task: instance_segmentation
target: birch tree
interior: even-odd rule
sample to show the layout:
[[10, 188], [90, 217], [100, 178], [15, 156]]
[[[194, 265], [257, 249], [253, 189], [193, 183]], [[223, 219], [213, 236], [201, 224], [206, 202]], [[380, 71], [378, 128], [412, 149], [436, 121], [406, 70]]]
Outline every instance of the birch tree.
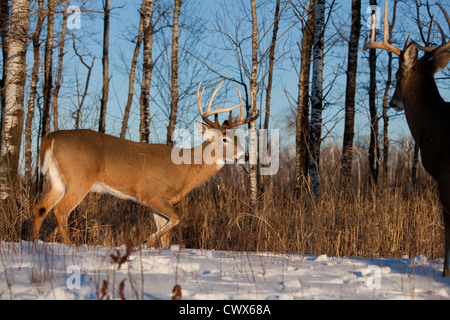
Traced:
[[[258, 57], [258, 41], [257, 37], [258, 33], [256, 4], [255, 0], [251, 0], [252, 29], [252, 59], [250, 83], [251, 115], [254, 115], [256, 110], [257, 81]], [[257, 164], [257, 145], [256, 124], [256, 120], [249, 122], [249, 127], [250, 131], [249, 136], [249, 146], [250, 162], [249, 166], [250, 184], [250, 205], [251, 209], [255, 210], [258, 196]]]
[[325, 0], [318, 0], [315, 9], [315, 17], [313, 39], [313, 69], [311, 95], [311, 114], [310, 127], [309, 144], [310, 158], [309, 165], [310, 187], [316, 197], [320, 197], [320, 185], [318, 173], [320, 158], [320, 149], [322, 122], [322, 115], [323, 105], [322, 101], [323, 97], [323, 75], [324, 55], [323, 51], [324, 47], [324, 24]]
[[40, 37], [44, 19], [45, 18], [44, 9], [44, 0], [39, 0], [37, 14], [38, 16], [35, 30], [32, 36], [33, 52], [33, 64], [31, 78], [29, 98], [27, 104], [28, 108], [25, 126], [25, 179], [28, 189], [31, 185], [32, 175], [31, 173], [32, 169], [32, 153], [31, 149], [32, 137], [32, 121], [34, 116], [35, 102], [37, 91], [37, 87], [39, 79], [40, 57], [40, 47], [41, 41]]
[[30, 0], [16, 0], [11, 3], [11, 19], [10, 30], [8, 40], [8, 52], [6, 62], [6, 74], [4, 91], [5, 105], [2, 111], [2, 119], [0, 153], [0, 210], [5, 210], [14, 206], [14, 194], [15, 188], [18, 178], [19, 159], [23, 126], [23, 117], [24, 89], [26, 78], [26, 67], [27, 35], [29, 24], [29, 20]]
[[345, 102], [345, 124], [343, 141], [342, 162], [342, 168], [343, 186], [348, 186], [349, 184], [352, 173], [353, 149], [354, 128], [355, 108], [356, 77], [359, 42], [361, 25], [360, 21], [361, 17], [361, 0], [352, 0], [352, 21], [350, 39], [348, 47], [348, 58], [346, 91]]
[[[4, 95], [4, 91], [3, 89], [5, 85], [6, 66], [7, 50], [7, 38], [9, 26], [9, 4], [8, 0], [0, 0], [0, 36], [2, 51], [2, 78], [0, 82], [0, 105], [2, 111], [5, 104]], [[1, 132], [2, 122], [0, 118], [0, 130]], [[1, 142], [1, 136], [0, 139]]]
[[152, 54], [153, 38], [153, 26], [152, 22], [153, 6], [153, 0], [142, 0], [146, 3], [143, 7], [142, 17], [144, 29], [143, 64], [140, 103], [140, 141], [148, 143], [149, 142], [150, 126], [149, 103], [152, 70], [153, 68]]
[[167, 140], [166, 144], [173, 147], [172, 134], [175, 128], [177, 114], [178, 102], [179, 97], [178, 94], [178, 43], [179, 25], [179, 21], [180, 9], [182, 2], [181, 0], [174, 0], [173, 24], [172, 25], [172, 41], [171, 64], [171, 102], [170, 109], [169, 124], [167, 130]]

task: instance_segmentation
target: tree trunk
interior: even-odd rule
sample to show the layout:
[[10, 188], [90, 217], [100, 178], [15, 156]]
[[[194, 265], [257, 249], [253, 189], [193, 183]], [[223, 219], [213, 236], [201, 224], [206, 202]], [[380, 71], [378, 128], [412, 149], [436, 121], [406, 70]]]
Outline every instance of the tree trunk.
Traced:
[[42, 115], [42, 119], [41, 136], [44, 137], [50, 130], [50, 108], [52, 85], [52, 54], [53, 48], [54, 26], [55, 0], [48, 0], [47, 28], [47, 33], [45, 49], [44, 64], [44, 80], [43, 95], [44, 101]]
[[173, 24], [172, 33], [172, 42], [171, 65], [171, 110], [169, 120], [169, 124], [167, 130], [167, 140], [166, 144], [172, 147], [174, 143], [172, 140], [172, 134], [175, 128], [176, 122], [178, 102], [179, 97], [178, 96], [178, 39], [179, 21], [180, 9], [182, 2], [181, 0], [175, 0], [174, 3]]
[[84, 90], [82, 94], [81, 95], [81, 100], [80, 97], [80, 92], [79, 88], [78, 77], [76, 83], [77, 83], [78, 101], [78, 105], [77, 109], [73, 114], [75, 121], [75, 129], [79, 129], [81, 125], [81, 115], [82, 107], [86, 98], [89, 86], [91, 74], [94, 65], [95, 59], [92, 59], [92, 64], [89, 66], [83, 59], [82, 55], [78, 53], [75, 42], [75, 38], [74, 35], [72, 39], [73, 41], [73, 49], [75, 54], [79, 59], [80, 61], [87, 69], [88, 70], [86, 78]]
[[343, 179], [342, 184], [343, 187], [349, 187], [352, 175], [353, 148], [354, 130], [355, 106], [356, 79], [357, 71], [358, 45], [360, 36], [361, 22], [360, 24], [361, 14], [361, 0], [352, 0], [352, 23], [348, 54], [347, 82], [346, 87], [345, 110], [345, 125], [343, 141], [342, 170], [342, 175]]
[[[384, 96], [383, 99], [383, 110], [382, 112], [383, 124], [383, 179], [384, 187], [388, 187], [389, 185], [388, 164], [389, 152], [389, 147], [388, 126], [389, 118], [387, 114], [389, 107], [388, 102], [389, 92], [392, 80], [392, 52], [388, 52], [388, 56], [387, 77]], [[394, 0], [394, 5], [392, 10], [393, 14], [392, 22], [389, 29], [389, 41], [391, 41], [393, 30], [395, 24], [396, 16], [397, 0]]]
[[[4, 92], [6, 72], [7, 48], [8, 47], [7, 43], [7, 39], [9, 27], [9, 5], [8, 0], [0, 0], [0, 37], [2, 49], [2, 61], [3, 63], [2, 67], [3, 71], [2, 72], [2, 78], [0, 82], [0, 106], [1, 106], [0, 110], [3, 115], [3, 109], [5, 105]], [[0, 133], [1, 131], [3, 118], [0, 118]], [[1, 135], [0, 137], [0, 146], [1, 144]]]
[[15, 208], [14, 195], [16, 186], [18, 179], [18, 172], [23, 123], [24, 88], [26, 80], [26, 67], [27, 35], [29, 24], [29, 18], [30, 0], [14, 0], [11, 5], [11, 20], [10, 31], [8, 39], [8, 55], [6, 61], [6, 75], [4, 93], [5, 105], [2, 111], [2, 120], [0, 154], [0, 210], [7, 212], [9, 208], [11, 209]]
[[138, 34], [131, 64], [129, 79], [128, 95], [127, 102], [125, 108], [121, 131], [120, 138], [124, 139], [128, 125], [129, 116], [131, 108], [134, 91], [134, 83], [136, 66], [140, 48], [141, 44], [143, 40], [143, 14], [145, 7], [146, 1], [143, 1], [141, 6], [140, 19], [139, 25]]
[[301, 62], [298, 87], [298, 92], [296, 126], [296, 160], [295, 193], [298, 198], [306, 186], [305, 182], [307, 181], [309, 156], [308, 147], [309, 121], [309, 84], [311, 60], [311, 56], [313, 41], [313, 36], [315, 9], [315, 0], [310, 0], [308, 19], [302, 31]]
[[104, 0], [104, 22], [103, 45], [103, 55], [102, 59], [103, 73], [103, 83], [102, 96], [100, 110], [99, 127], [98, 131], [102, 133], [106, 132], [105, 131], [106, 119], [106, 111], [108, 98], [109, 86], [109, 72], [108, 68], [109, 64], [109, 36], [110, 4], [110, 0]]
[[272, 40], [269, 53], [269, 60], [268, 81], [266, 93], [266, 111], [264, 123], [264, 129], [268, 130], [269, 124], [270, 115], [271, 95], [273, 79], [273, 73], [275, 58], [275, 52], [277, 37], [278, 30], [279, 26], [280, 12], [280, 0], [277, 0], [275, 10], [273, 27], [273, 31]]
[[[377, 88], [376, 83], [376, 53], [375, 49], [370, 49], [369, 54], [370, 79], [369, 92], [369, 102], [370, 124], [370, 139], [368, 155], [369, 165], [369, 183], [374, 186], [377, 184], [378, 174], [378, 164], [379, 166], [378, 158], [379, 154], [378, 141], [378, 118], [376, 98], [376, 92]], [[377, 5], [376, 0], [371, 0], [370, 3], [372, 5]]]
[[323, 92], [322, 86], [323, 82], [323, 63], [324, 33], [324, 22], [325, 0], [318, 0], [315, 9], [315, 20], [313, 40], [314, 44], [313, 49], [313, 75], [311, 95], [311, 114], [309, 142], [310, 157], [309, 164], [310, 186], [313, 193], [316, 197], [320, 197], [319, 165], [320, 161], [320, 148], [321, 138], [322, 114], [323, 104], [322, 106]]
[[35, 100], [39, 78], [40, 56], [40, 36], [44, 19], [45, 17], [43, 8], [44, 6], [44, 0], [38, 0], [38, 18], [35, 31], [32, 36], [33, 50], [33, 55], [34, 59], [33, 63], [29, 97], [27, 114], [25, 126], [25, 179], [28, 191], [30, 190], [32, 181], [32, 153], [31, 149], [32, 139], [32, 121], [34, 116]]
[[[276, 1], [275, 9], [273, 26], [273, 30], [272, 39], [269, 52], [269, 61], [268, 80], [266, 92], [266, 101], [264, 125], [264, 129], [268, 132], [270, 115], [271, 97], [272, 88], [273, 84], [273, 74], [275, 59], [275, 54], [276, 44], [278, 36], [279, 23], [280, 17], [280, 0]], [[269, 176], [265, 175], [261, 177], [262, 191], [263, 193], [267, 191], [269, 183]], [[269, 140], [267, 135], [267, 151], [269, 147]]]
[[[249, 167], [250, 183], [250, 206], [251, 210], [256, 210], [258, 195], [257, 163], [258, 159], [258, 154], [257, 150], [258, 144], [256, 130], [256, 120], [250, 122], [249, 127], [250, 131], [249, 140], [250, 141], [249, 145], [250, 163]], [[257, 36], [257, 16], [255, 0], [251, 0], [252, 28], [252, 62], [250, 83], [251, 115], [254, 115], [256, 110], [257, 79], [257, 69], [258, 65], [257, 56], [258, 51]]]
[[153, 5], [153, 0], [144, 0], [146, 4], [142, 14], [144, 29], [143, 65], [140, 104], [140, 141], [147, 143], [149, 142], [150, 126], [149, 103], [149, 99], [151, 82], [151, 78], [153, 66], [152, 57], [153, 33], [152, 17]]
[[69, 2], [70, 1], [66, 0], [64, 9], [63, 14], [62, 28], [61, 33], [59, 53], [58, 60], [58, 70], [57, 79], [55, 83], [55, 86], [53, 94], [53, 117], [54, 129], [55, 131], [59, 130], [58, 119], [58, 101], [59, 91], [61, 86], [62, 76], [62, 71], [64, 51], [65, 38], [67, 22], [68, 13], [67, 13]]

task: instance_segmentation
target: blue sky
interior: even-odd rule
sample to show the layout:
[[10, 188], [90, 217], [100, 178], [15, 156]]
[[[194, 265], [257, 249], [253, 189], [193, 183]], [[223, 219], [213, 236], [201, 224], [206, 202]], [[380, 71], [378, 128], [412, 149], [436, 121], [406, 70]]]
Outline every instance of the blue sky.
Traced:
[[[246, 0], [233, 0], [221, 1], [217, 0], [186, 0], [181, 9], [182, 22], [187, 27], [180, 30], [180, 45], [188, 48], [180, 53], [180, 89], [195, 86], [202, 80], [211, 86], [220, 80], [218, 76], [206, 68], [203, 60], [215, 70], [228, 77], [237, 77], [237, 63], [232, 51], [226, 50], [223, 36], [213, 28], [223, 28], [232, 34], [239, 25], [242, 39], [246, 38], [245, 32], [250, 30], [248, 21], [249, 7]], [[77, 49], [83, 53], [88, 64], [95, 59], [89, 92], [83, 112], [83, 127], [96, 129], [101, 95], [102, 69], [101, 61], [103, 20], [101, 0], [90, 1], [88, 6], [82, 6], [81, 29], [69, 30], [67, 34], [63, 85], [60, 98], [60, 127], [68, 129], [73, 127], [73, 122], [70, 118], [77, 100], [76, 80], [83, 88], [86, 71], [72, 51], [72, 35], [76, 37]], [[128, 87], [128, 76], [134, 44], [133, 40], [137, 33], [141, 1], [111, 0], [112, 8], [110, 38], [110, 67], [109, 72], [111, 77], [106, 128], [107, 133], [119, 135]], [[349, 36], [350, 1], [336, 1], [334, 10], [330, 17], [326, 35], [324, 89], [328, 92], [330, 84], [334, 84], [325, 102], [327, 106], [324, 111], [324, 133], [331, 129], [328, 136], [340, 146], [343, 125], [345, 93], [347, 45], [343, 38]], [[287, 125], [294, 120], [292, 99], [297, 97], [299, 54], [296, 42], [301, 43], [301, 24], [297, 24], [289, 30], [277, 44], [277, 57], [284, 54], [276, 66], [273, 89], [271, 127], [281, 129], [283, 139], [292, 141], [295, 131]], [[168, 78], [168, 65], [165, 61], [170, 58], [170, 49], [163, 51], [164, 41], [169, 42], [171, 38], [171, 28], [166, 28], [155, 35], [153, 59], [158, 57], [153, 74], [150, 107], [150, 113], [153, 118], [150, 141], [165, 143], [169, 97]], [[368, 70], [367, 53], [360, 49], [358, 66], [356, 138], [362, 138], [368, 135]], [[180, 99], [179, 126], [194, 129], [193, 120], [199, 119], [194, 91]], [[406, 33], [415, 27], [412, 19], [416, 12], [402, 2], [398, 10], [395, 39], [406, 39]], [[135, 96], [129, 123], [128, 139], [137, 140], [139, 125], [140, 66], [142, 59], [140, 55], [135, 84]], [[257, 12], [261, 33], [268, 30], [265, 42], [260, 47], [266, 46], [271, 37], [271, 24], [275, 1], [263, 1]], [[390, 136], [395, 140], [410, 136], [403, 114], [390, 110]], [[233, 83], [226, 81], [217, 100], [217, 104], [234, 105], [237, 99]], [[378, 60], [379, 72], [379, 90], [384, 89], [385, 67], [387, 54], [380, 52]], [[362, 1], [362, 35], [368, 32], [365, 22], [370, 16], [366, 10], [369, 5], [368, 1]], [[286, 20], [281, 23], [279, 35], [289, 28], [292, 11], [288, 8], [283, 14]], [[250, 40], [242, 40], [245, 59], [249, 59]], [[160, 26], [171, 21], [170, 12], [165, 20], [161, 19]], [[209, 88], [205, 93], [206, 102], [213, 89]], [[260, 110], [264, 110], [265, 99], [262, 95]], [[381, 107], [382, 97], [381, 90], [378, 101]], [[361, 49], [364, 40], [363, 35], [359, 44]], [[220, 25], [223, 16], [229, 17]], [[394, 73], [398, 62], [394, 61]], [[441, 90], [444, 99], [447, 92]], [[442, 24], [445, 31], [447, 25]], [[77, 0], [70, 3], [77, 4]]]

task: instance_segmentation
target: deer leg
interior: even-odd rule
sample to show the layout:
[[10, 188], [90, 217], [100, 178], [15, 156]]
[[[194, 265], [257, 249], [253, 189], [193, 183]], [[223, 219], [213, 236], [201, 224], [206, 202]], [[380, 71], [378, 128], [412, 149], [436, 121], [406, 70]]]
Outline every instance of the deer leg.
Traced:
[[71, 243], [68, 234], [67, 222], [69, 214], [73, 211], [86, 195], [90, 189], [81, 188], [76, 190], [71, 189], [67, 190], [67, 191], [63, 197], [54, 208], [54, 213], [56, 217], [61, 236], [64, 243], [69, 244]]
[[149, 236], [148, 245], [150, 247], [154, 246], [156, 242], [175, 226], [179, 223], [179, 216], [177, 212], [171, 204], [165, 200], [160, 201], [160, 202], [152, 204], [152, 208], [159, 213], [163, 217], [159, 217], [163, 220], [165, 216], [167, 221], [163, 226], [158, 228], [157, 232], [156, 232]]
[[445, 239], [445, 255], [444, 262], [443, 277], [450, 277], [450, 215], [448, 210], [444, 208], [443, 211]]
[[[168, 220], [165, 218], [159, 215], [158, 213], [154, 212], [153, 215], [156, 225], [158, 231], [162, 229], [165, 224], [166, 224]], [[161, 244], [163, 248], [169, 248], [170, 246], [170, 234], [168, 233], [163, 234], [160, 239], [161, 240]]]
[[445, 178], [437, 180], [438, 186], [442, 207], [443, 217], [444, 223], [445, 243], [444, 264], [443, 273], [443, 277], [450, 277], [450, 182], [447, 182]]
[[60, 200], [64, 194], [64, 190], [55, 187], [51, 184], [48, 192], [45, 196], [37, 205], [35, 209], [34, 222], [31, 238], [30, 240], [33, 241], [37, 240], [39, 236], [39, 232], [41, 227], [42, 222], [48, 213]]

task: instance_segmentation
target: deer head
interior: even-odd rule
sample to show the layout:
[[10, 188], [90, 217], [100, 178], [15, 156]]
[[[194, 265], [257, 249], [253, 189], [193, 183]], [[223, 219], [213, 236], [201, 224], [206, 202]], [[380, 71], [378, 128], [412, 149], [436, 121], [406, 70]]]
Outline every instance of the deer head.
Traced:
[[[201, 102], [205, 88], [204, 87], [200, 94], [201, 81], [197, 90], [197, 99], [199, 112], [202, 118], [205, 123], [196, 122], [199, 130], [200, 134], [211, 141], [209, 148], [214, 151], [210, 159], [224, 159], [221, 163], [238, 161], [243, 159], [248, 160], [248, 155], [242, 146], [239, 142], [238, 136], [233, 129], [237, 126], [246, 124], [258, 118], [259, 116], [259, 110], [256, 110], [256, 114], [247, 118], [244, 118], [244, 107], [239, 89], [237, 89], [239, 98], [239, 104], [231, 107], [218, 109], [214, 105], [214, 110], [211, 110], [214, 98], [224, 82], [222, 81], [214, 91], [208, 104], [206, 112], [203, 111], [202, 104]], [[229, 111], [229, 118], [220, 125], [218, 118], [218, 113], [224, 113]], [[235, 109], [240, 106], [240, 114], [234, 119], [231, 111]], [[214, 122], [208, 118], [214, 114], [215, 119]], [[207, 161], [209, 159], [203, 159]]]
[[[416, 101], [411, 100], [411, 103], [405, 103], [405, 100], [412, 99], [417, 99], [417, 93], [421, 92], [430, 99], [440, 97], [434, 79], [434, 74], [443, 70], [448, 63], [450, 58], [450, 53], [448, 50], [450, 47], [450, 42], [445, 42], [445, 36], [439, 24], [435, 22], [441, 32], [442, 38], [442, 45], [431, 47], [424, 47], [419, 45], [413, 41], [409, 44], [410, 36], [408, 37], [402, 50], [392, 45], [388, 41], [388, 9], [386, 0], [384, 15], [384, 37], [383, 42], [375, 42], [375, 32], [374, 28], [375, 24], [374, 22], [370, 42], [365, 42], [363, 49], [365, 50], [373, 48], [383, 49], [393, 53], [399, 56], [399, 67], [396, 75], [396, 88], [389, 105], [397, 111], [403, 111], [405, 105], [414, 105]], [[441, 5], [437, 4], [446, 17], [447, 21], [450, 27], [450, 19], [448, 15]], [[418, 55], [419, 49], [426, 53], [419, 59]], [[435, 101], [429, 101], [430, 104]]]

